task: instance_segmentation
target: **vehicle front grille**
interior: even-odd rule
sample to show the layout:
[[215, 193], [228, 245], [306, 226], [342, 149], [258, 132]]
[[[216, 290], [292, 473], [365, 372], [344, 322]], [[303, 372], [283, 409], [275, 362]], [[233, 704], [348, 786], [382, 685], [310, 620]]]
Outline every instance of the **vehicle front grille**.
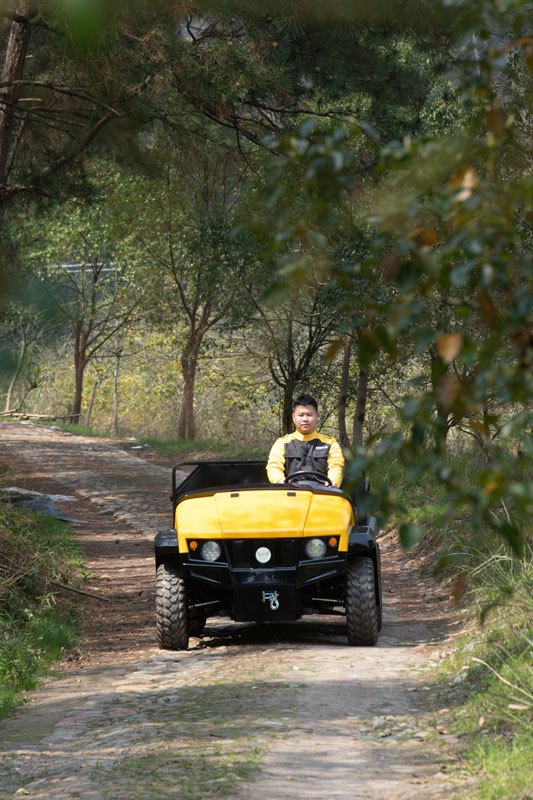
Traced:
[[[243, 539], [225, 540], [229, 562], [233, 568], [252, 568], [293, 567], [298, 565], [301, 540], [300, 538], [281, 538], [277, 539]], [[267, 547], [272, 554], [271, 560], [264, 564], [259, 563], [254, 556], [259, 547]]]

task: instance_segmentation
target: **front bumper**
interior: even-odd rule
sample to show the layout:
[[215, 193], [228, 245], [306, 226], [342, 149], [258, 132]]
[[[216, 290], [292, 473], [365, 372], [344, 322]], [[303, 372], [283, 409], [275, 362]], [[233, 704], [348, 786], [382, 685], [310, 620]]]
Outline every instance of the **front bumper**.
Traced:
[[[217, 601], [216, 608], [227, 610], [232, 619], [239, 621], [286, 621], [298, 619], [317, 596], [336, 599], [342, 604], [344, 580], [350, 557], [360, 555], [371, 556], [378, 570], [377, 548], [369, 528], [352, 529], [348, 551], [339, 553], [336, 548], [329, 549], [323, 558], [309, 559], [303, 549], [304, 539], [269, 539], [225, 540], [221, 542], [223, 551], [220, 559], [212, 563], [179, 552], [175, 530], [162, 532], [156, 537], [156, 564], [171, 561], [179, 567], [192, 595], [200, 605]], [[252, 557], [258, 548], [267, 546], [272, 550], [272, 558], [269, 564], [262, 566]]]

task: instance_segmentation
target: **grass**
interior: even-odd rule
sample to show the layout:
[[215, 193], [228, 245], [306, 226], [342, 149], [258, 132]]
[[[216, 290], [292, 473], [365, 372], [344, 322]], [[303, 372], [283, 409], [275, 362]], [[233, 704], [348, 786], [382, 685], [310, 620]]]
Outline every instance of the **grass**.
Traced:
[[532, 670], [533, 642], [516, 627], [516, 618], [510, 624], [501, 613], [485, 628], [474, 627], [448, 664], [442, 681], [448, 684], [444, 691], [446, 704], [453, 709], [451, 728], [461, 738], [459, 775], [475, 779], [469, 790], [471, 800], [519, 800], [531, 797], [530, 793], [533, 788], [533, 675]]
[[34, 688], [42, 676], [48, 673], [51, 665], [76, 644], [77, 630], [76, 612], [72, 602], [56, 595], [51, 581], [69, 581], [80, 569], [79, 554], [65, 523], [35, 514], [8, 509], [0, 513], [0, 576], [2, 580], [0, 588], [0, 718], [7, 716], [14, 705], [21, 701], [25, 692]]
[[[82, 435], [96, 437], [111, 438], [113, 434], [104, 433], [78, 423], [63, 423], [59, 421], [51, 424], [57, 427], [64, 431], [77, 435]], [[49, 427], [51, 423], [50, 422], [38, 423], [48, 427]]]
[[467, 771], [476, 778], [476, 785], [469, 797], [478, 800], [500, 800], [506, 798], [517, 800], [530, 800], [533, 783], [532, 755], [533, 751], [533, 733], [526, 732], [506, 741], [494, 740], [490, 737], [480, 737], [472, 745], [467, 755], [468, 759]]
[[[389, 522], [395, 525], [405, 522], [417, 522], [424, 531], [423, 550], [447, 579], [453, 578], [466, 626], [465, 631], [455, 640], [453, 651], [443, 664], [437, 685], [442, 693], [441, 704], [449, 708], [449, 732], [457, 735], [460, 762], [456, 777], [469, 779], [468, 800], [533, 800], [533, 539], [530, 521], [520, 520], [526, 535], [526, 554], [524, 559], [518, 559], [498, 534], [486, 528], [474, 528], [466, 511], [450, 512], [449, 506], [443, 502], [444, 493], [434, 475], [424, 474], [411, 483], [406, 481], [404, 468], [392, 460], [382, 464], [378, 477], [388, 484], [403, 507]], [[482, 467], [473, 456], [453, 457], [453, 465], [466, 483], [475, 481]], [[494, 514], [511, 522], [518, 517], [512, 498], [505, 498], [502, 503], [491, 510]]]
[[445, 704], [453, 709], [452, 726], [461, 741], [461, 773], [475, 779], [468, 795], [473, 800], [525, 800], [533, 789], [533, 549], [527, 547], [525, 560], [519, 561], [494, 537], [488, 537], [480, 549], [478, 535], [474, 535], [475, 547], [464, 540], [461, 559], [455, 566], [467, 581], [464, 605], [470, 618], [468, 628], [458, 639], [454, 650], [444, 667], [441, 683], [444, 688]]
[[217, 442], [205, 439], [159, 439], [147, 437], [139, 438], [139, 443], [148, 445], [159, 453], [166, 455], [193, 455], [201, 459], [202, 454], [207, 454], [211, 457], [229, 459], [266, 459], [267, 453], [263, 446], [256, 446], [240, 442]]

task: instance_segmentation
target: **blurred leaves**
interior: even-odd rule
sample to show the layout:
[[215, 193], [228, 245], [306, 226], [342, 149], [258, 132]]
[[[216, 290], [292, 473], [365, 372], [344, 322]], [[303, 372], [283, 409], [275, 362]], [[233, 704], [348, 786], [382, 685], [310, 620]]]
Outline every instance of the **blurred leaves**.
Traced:
[[419, 525], [412, 523], [400, 525], [399, 532], [399, 537], [403, 547], [406, 551], [410, 549], [418, 543], [422, 535], [422, 531]]
[[[528, 2], [446, 0], [445, 4], [458, 18], [451, 42], [456, 54], [454, 81], [464, 109], [468, 108], [468, 124], [457, 127], [445, 137], [435, 134], [385, 142], [380, 146], [364, 121], [324, 131], [312, 123], [301, 127], [296, 135], [275, 142], [278, 159], [270, 190], [276, 193], [277, 225], [287, 249], [294, 252], [292, 272], [290, 258], [278, 280], [291, 287], [302, 286], [302, 274], [296, 271], [301, 249], [310, 251], [304, 227], [313, 232], [322, 265], [345, 288], [347, 270], [340, 270], [330, 255], [333, 242], [355, 228], [372, 234], [371, 252], [352, 269], [353, 281], [365, 280], [373, 289], [365, 310], [372, 310], [374, 324], [361, 326], [358, 337], [358, 360], [362, 370], [383, 357], [393, 364], [410, 347], [430, 364], [430, 385], [413, 383], [398, 412], [398, 432], [370, 442], [354, 462], [371, 474], [374, 510], [383, 520], [393, 500], [375, 472], [375, 458], [394, 453], [413, 475], [420, 466], [432, 471], [445, 488], [447, 503], [468, 508], [475, 523], [488, 526], [498, 533], [519, 558], [523, 552], [525, 509], [531, 508], [533, 453], [524, 444], [532, 432], [529, 406], [533, 391], [533, 166], [528, 149], [531, 113], [531, 37], [526, 25]], [[447, 432], [458, 425], [476, 440], [489, 471], [473, 485], [468, 483], [445, 461]], [[286, 210], [297, 192], [309, 199], [306, 212], [292, 231], [286, 224]], [[506, 493], [514, 493], [519, 514], [513, 521], [502, 518], [497, 509]], [[362, 318], [361, 306], [345, 294], [342, 307], [347, 326]], [[407, 524], [399, 529], [403, 545], [410, 548], [420, 537], [419, 527]], [[355, 157], [363, 145], [372, 148], [372, 162], [364, 165]]]

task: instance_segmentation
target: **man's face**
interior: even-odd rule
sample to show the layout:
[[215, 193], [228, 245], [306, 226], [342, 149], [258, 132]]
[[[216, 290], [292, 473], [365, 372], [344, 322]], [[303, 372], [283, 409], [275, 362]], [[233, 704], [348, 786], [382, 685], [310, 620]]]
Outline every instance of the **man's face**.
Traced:
[[297, 431], [302, 434], [307, 435], [314, 433], [319, 416], [318, 412], [311, 405], [297, 405], [293, 413], [292, 418]]

